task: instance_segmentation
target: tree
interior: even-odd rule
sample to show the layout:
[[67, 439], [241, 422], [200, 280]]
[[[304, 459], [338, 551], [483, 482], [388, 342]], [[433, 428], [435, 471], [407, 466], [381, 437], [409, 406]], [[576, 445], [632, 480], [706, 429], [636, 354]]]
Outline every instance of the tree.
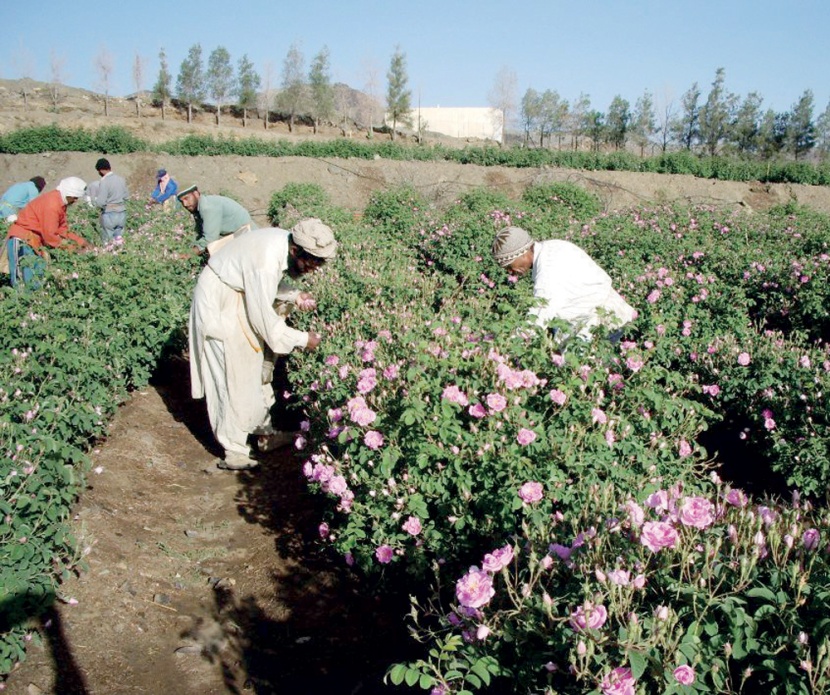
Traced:
[[518, 79], [515, 71], [504, 65], [496, 75], [494, 82], [488, 94], [488, 103], [501, 117], [502, 132], [501, 143], [505, 144], [508, 129], [513, 119], [513, 115], [517, 110], [516, 104]]
[[49, 88], [50, 97], [53, 105], [53, 109], [57, 110], [59, 104], [63, 97], [64, 66], [65, 58], [61, 55], [56, 54], [53, 48], [50, 54], [50, 66], [51, 76]]
[[732, 130], [732, 142], [738, 154], [745, 157], [753, 155], [759, 149], [759, 139], [761, 115], [761, 110], [763, 99], [757, 92], [750, 92], [737, 109]]
[[321, 122], [330, 120], [335, 112], [334, 105], [334, 92], [331, 83], [329, 57], [329, 50], [325, 45], [313, 59], [309, 74], [309, 82], [311, 95], [311, 113], [314, 125], [313, 130], [316, 135]]
[[586, 126], [586, 135], [592, 139], [592, 151], [598, 151], [601, 143], [605, 135], [605, 129], [604, 116], [600, 111], [592, 110], [587, 113], [585, 117]]
[[676, 141], [685, 149], [690, 150], [699, 137], [699, 128], [700, 108], [698, 104], [701, 93], [696, 81], [692, 86], [683, 96], [681, 100], [681, 114], [671, 123], [669, 127]]
[[573, 150], [578, 151], [581, 137], [587, 134], [591, 124], [590, 116], [592, 112], [590, 96], [582, 92], [570, 111], [568, 122], [568, 127], [571, 133], [572, 145]]
[[362, 61], [362, 68], [365, 76], [364, 89], [369, 98], [361, 103], [365, 110], [365, 114], [361, 113], [361, 119], [367, 124], [367, 138], [372, 139], [374, 135], [374, 119], [375, 109], [379, 110], [378, 95], [380, 78], [379, 77], [380, 69], [374, 60], [370, 58], [367, 58]]
[[787, 143], [796, 160], [814, 148], [815, 144], [815, 126], [813, 119], [814, 100], [812, 91], [807, 89], [792, 108], [787, 131]]
[[777, 113], [770, 109], [765, 112], [761, 122], [759, 133], [759, 141], [760, 153], [763, 159], [772, 159], [783, 151], [786, 143], [786, 136], [788, 128], [789, 117], [789, 113]]
[[165, 120], [165, 112], [166, 106], [172, 96], [171, 91], [171, 87], [172, 77], [169, 71], [164, 48], [161, 48], [159, 55], [160, 67], [156, 83], [153, 88], [152, 96], [155, 103], [159, 104], [161, 108], [162, 120]]
[[202, 57], [202, 50], [201, 45], [197, 43], [190, 48], [187, 56], [181, 64], [177, 80], [176, 90], [179, 100], [187, 104], [187, 122], [191, 124], [193, 104], [201, 104], [205, 96], [205, 81]]
[[826, 158], [830, 151], [830, 101], [824, 111], [817, 120], [816, 129], [816, 147], [822, 159]]
[[99, 80], [99, 84], [104, 93], [104, 110], [105, 116], [109, 116], [109, 96], [112, 84], [112, 74], [114, 69], [113, 58], [105, 46], [102, 46], [94, 61]]
[[297, 116], [301, 114], [305, 106], [306, 96], [305, 67], [305, 60], [298, 44], [294, 43], [290, 47], [283, 64], [282, 81], [282, 88], [277, 98], [277, 102], [281, 110], [289, 116], [289, 132], [293, 132], [294, 123]]
[[31, 52], [21, 41], [17, 50], [13, 58], [13, 62], [21, 76], [19, 84], [20, 95], [23, 99], [24, 110], [28, 110], [29, 103], [29, 98], [32, 92], [33, 85], [34, 67], [34, 58]]
[[135, 101], [137, 116], [140, 120], [141, 116], [142, 93], [144, 88], [144, 61], [138, 52], [136, 52], [133, 63], [133, 68], [132, 72], [133, 82], [135, 89]]
[[272, 62], [266, 61], [263, 76], [263, 89], [258, 98], [258, 107], [263, 113], [264, 130], [265, 128], [267, 131], [270, 118], [271, 107], [275, 100], [275, 96], [273, 93], [273, 89], [275, 81], [275, 68]]
[[725, 72], [724, 68], [718, 68], [709, 94], [706, 103], [700, 108], [699, 119], [700, 139], [707, 153], [711, 156], [717, 154], [720, 145], [731, 138], [732, 124], [737, 102], [737, 96], [726, 91], [724, 84], [725, 80]]
[[238, 99], [237, 105], [242, 109], [243, 117], [243, 127], [247, 127], [247, 113], [249, 109], [257, 107], [257, 92], [261, 85], [261, 80], [252, 63], [245, 53], [238, 63], [237, 74], [236, 92]]
[[650, 92], [647, 89], [640, 98], [636, 102], [631, 124], [631, 131], [635, 142], [639, 148], [641, 157], [645, 155], [645, 149], [651, 140], [651, 138], [656, 131], [656, 123], [653, 98]]
[[655, 132], [658, 136], [661, 152], [665, 153], [672, 138], [672, 125], [675, 119], [675, 106], [670, 90], [665, 89], [661, 99], [660, 105], [657, 109], [657, 124]]
[[612, 100], [605, 119], [605, 135], [609, 143], [613, 145], [617, 150], [624, 149], [628, 135], [629, 127], [631, 120], [630, 105], [628, 101], [624, 99], [618, 94]]
[[[538, 128], [541, 117], [542, 100], [540, 95], [534, 88], [528, 88], [521, 100], [520, 113], [520, 117], [524, 134], [525, 144], [528, 144], [530, 140], [530, 134]], [[540, 146], [542, 146], [543, 135], [540, 135]]]
[[233, 91], [234, 85], [233, 67], [232, 67], [229, 53], [224, 47], [220, 46], [211, 52], [208, 61], [208, 67], [206, 75], [206, 88], [216, 105], [216, 126], [220, 125], [222, 104], [226, 104]]
[[540, 142], [540, 146], [544, 147], [544, 142], [545, 138], [550, 138], [554, 132], [560, 133], [560, 146], [561, 144], [561, 135], [568, 112], [568, 102], [563, 100], [556, 91], [546, 90], [540, 97], [540, 112], [538, 125]]
[[405, 55], [397, 45], [390, 62], [390, 66], [387, 75], [387, 117], [392, 118], [392, 128], [391, 139], [395, 140], [397, 125], [400, 122], [407, 125], [411, 125], [410, 113], [411, 109], [411, 92], [408, 88], [408, 79]]

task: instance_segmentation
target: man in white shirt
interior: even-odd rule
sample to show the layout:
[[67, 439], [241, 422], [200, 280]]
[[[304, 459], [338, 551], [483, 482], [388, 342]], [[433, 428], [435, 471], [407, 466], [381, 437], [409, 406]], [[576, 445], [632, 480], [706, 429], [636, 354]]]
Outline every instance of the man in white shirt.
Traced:
[[306, 219], [289, 230], [265, 228], [246, 231], [210, 257], [198, 280], [194, 293], [190, 316], [189, 341], [192, 397], [205, 397], [212, 430], [226, 454], [217, 464], [222, 469], [243, 470], [257, 466], [247, 442], [249, 434], [282, 435], [271, 428], [270, 410], [275, 401], [269, 370], [264, 368], [266, 347], [278, 355], [288, 354], [295, 348], [314, 350], [320, 344], [318, 333], [297, 330], [288, 326], [284, 317], [274, 307], [275, 300], [292, 303], [303, 311], [316, 307], [315, 299], [285, 282], [285, 276], [296, 277], [313, 271], [335, 255], [337, 244], [330, 228], [317, 219]]
[[591, 329], [601, 324], [615, 330], [634, 319], [637, 312], [613, 289], [611, 277], [581, 249], [570, 242], [562, 240], [535, 241], [526, 230], [512, 225], [499, 231], [493, 243], [492, 250], [496, 262], [508, 271], [521, 276], [532, 270], [534, 294], [542, 302], [530, 310], [535, 324], [545, 328], [552, 319], [562, 319], [572, 325], [579, 337], [589, 340]]

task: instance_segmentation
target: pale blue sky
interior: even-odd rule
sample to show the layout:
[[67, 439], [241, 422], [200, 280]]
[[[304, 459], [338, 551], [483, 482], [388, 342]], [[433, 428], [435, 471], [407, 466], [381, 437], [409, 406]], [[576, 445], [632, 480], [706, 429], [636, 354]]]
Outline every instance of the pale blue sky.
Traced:
[[37, 79], [49, 81], [51, 51], [63, 62], [64, 84], [101, 91], [94, 61], [104, 47], [114, 60], [111, 94], [121, 96], [135, 92], [131, 69], [137, 52], [145, 62], [145, 88], [150, 88], [159, 70], [158, 52], [164, 46], [174, 80], [191, 44], [201, 43], [205, 63], [210, 52], [221, 44], [230, 52], [234, 66], [245, 52], [262, 75], [270, 61], [278, 87], [284, 59], [291, 43], [298, 43], [308, 64], [324, 45], [329, 48], [333, 79], [363, 90], [370, 66], [374, 66], [380, 96], [385, 95], [387, 67], [397, 44], [405, 52], [413, 105], [432, 106], [488, 106], [487, 96], [502, 66], [516, 72], [519, 98], [529, 86], [540, 92], [550, 88], [572, 103], [582, 91], [591, 97], [591, 107], [604, 112], [617, 93], [633, 104], [648, 89], [658, 105], [668, 98], [678, 104], [683, 93], [697, 81], [705, 98], [718, 67], [726, 68], [726, 88], [742, 98], [752, 91], [761, 93], [764, 109], [789, 110], [807, 88], [813, 90], [816, 116], [826, 108], [830, 94], [830, 3], [826, 0], [577, 0], [462, 1], [446, 0], [291, 0], [163, 0], [157, 3], [116, 0], [71, 4], [49, 0], [30, 3], [1, 0], [0, 25], [5, 29], [0, 51], [0, 77], [17, 78], [26, 69]]

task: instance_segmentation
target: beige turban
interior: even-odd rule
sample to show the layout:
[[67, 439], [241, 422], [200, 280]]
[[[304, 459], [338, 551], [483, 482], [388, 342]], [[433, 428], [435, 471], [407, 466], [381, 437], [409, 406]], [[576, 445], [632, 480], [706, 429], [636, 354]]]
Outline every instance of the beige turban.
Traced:
[[86, 190], [87, 184], [80, 177], [69, 177], [61, 180], [57, 185], [57, 189], [62, 195], [64, 200], [68, 197], [81, 198]]
[[497, 233], [492, 246], [492, 252], [495, 260], [500, 266], [505, 267], [521, 256], [533, 246], [534, 241], [527, 231], [519, 227], [513, 226], [509, 226], [501, 230]]
[[310, 217], [299, 222], [291, 229], [293, 242], [310, 254], [321, 259], [329, 259], [335, 256], [337, 245], [332, 230], [319, 219]]

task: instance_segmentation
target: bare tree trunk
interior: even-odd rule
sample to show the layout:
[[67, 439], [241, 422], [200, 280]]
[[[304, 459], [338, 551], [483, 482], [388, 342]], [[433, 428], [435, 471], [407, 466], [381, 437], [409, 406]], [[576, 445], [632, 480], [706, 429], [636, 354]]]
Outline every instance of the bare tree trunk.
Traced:
[[108, 94], [105, 94], [105, 116], [108, 117], [109, 115], [109, 98]]
[[161, 104], [161, 111], [162, 119], [164, 122], [165, 118], [165, 101], [166, 100], [162, 99]]
[[247, 108], [243, 107], [243, 128], [247, 126]]
[[217, 127], [220, 126], [221, 105], [221, 104], [217, 103], [216, 119], [216, 123]]
[[192, 103], [188, 101], [188, 109], [187, 114], [188, 112], [187, 120], [188, 124], [192, 122]]

